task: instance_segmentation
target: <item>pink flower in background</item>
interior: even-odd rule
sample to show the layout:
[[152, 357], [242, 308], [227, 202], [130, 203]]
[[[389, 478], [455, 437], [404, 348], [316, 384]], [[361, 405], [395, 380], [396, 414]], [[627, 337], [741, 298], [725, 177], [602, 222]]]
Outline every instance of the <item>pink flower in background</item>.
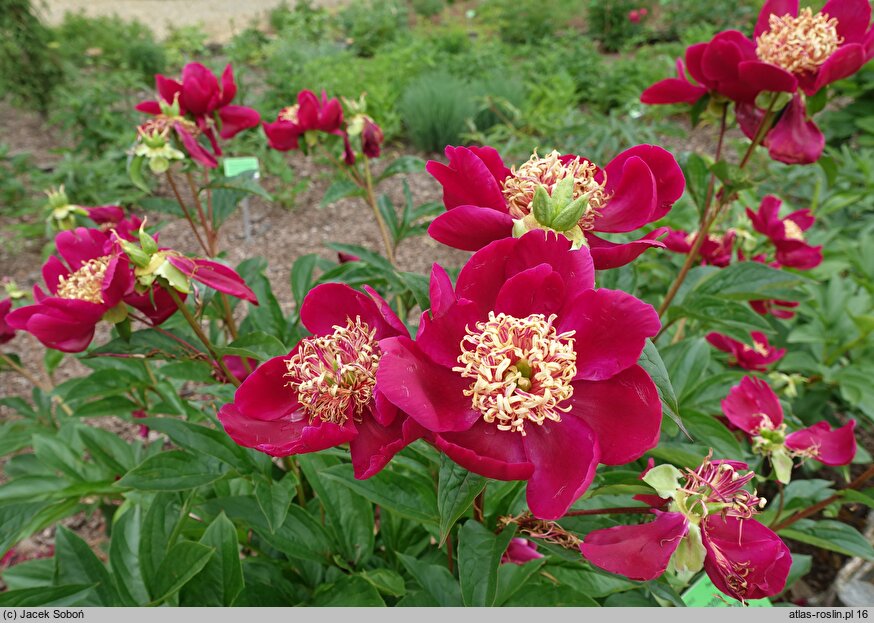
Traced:
[[[147, 439], [149, 434], [150, 430], [148, 426], [144, 424], [140, 424], [138, 427], [138, 436], [143, 439]], [[148, 417], [147, 413], [143, 410], [135, 410], [131, 414], [134, 420], [143, 419]]]
[[[243, 130], [258, 126], [261, 116], [251, 108], [230, 104], [237, 92], [231, 65], [227, 65], [221, 76], [221, 81], [207, 68], [199, 63], [188, 63], [183, 69], [181, 82], [156, 74], [156, 88], [159, 99], [144, 101], [138, 104], [136, 109], [154, 117], [139, 127], [140, 136], [167, 135], [172, 131], [183, 145], [191, 158], [210, 169], [217, 166], [216, 157], [222, 154], [216, 135], [216, 129], [222, 139], [230, 139]], [[205, 148], [197, 139], [202, 134], [208, 140], [212, 151]]]
[[508, 546], [501, 559], [501, 564], [513, 564], [522, 565], [532, 560], [543, 558], [543, 554], [537, 551], [537, 544], [525, 538], [512, 538]]
[[716, 332], [707, 333], [706, 339], [711, 345], [720, 350], [729, 353], [729, 363], [747, 370], [756, 371], [764, 371], [772, 363], [783, 357], [787, 349], [777, 349], [770, 345], [766, 336], [760, 332], [750, 332], [753, 340], [753, 347]]
[[121, 320], [126, 314], [126, 310], [116, 319], [116, 306], [123, 306], [123, 297], [133, 289], [134, 277], [127, 258], [100, 230], [78, 228], [61, 232], [56, 236], [55, 243], [61, 259], [52, 255], [44, 265], [42, 271], [48, 294], [38, 285], [33, 286], [34, 304], [18, 308], [8, 313], [6, 321], [10, 327], [31, 333], [46, 346], [65, 352], [80, 352], [86, 349], [93, 338], [95, 327], [106, 315], [110, 321]]
[[381, 152], [381, 148], [384, 138], [381, 128], [369, 117], [365, 117], [361, 136], [362, 146], [362, 151], [367, 158], [378, 158]]
[[810, 97], [825, 86], [855, 73], [872, 57], [874, 34], [871, 28], [871, 6], [868, 0], [829, 0], [819, 13], [814, 14], [811, 8], [799, 9], [799, 0], [768, 0], [760, 12], [754, 32], [756, 60], [745, 60], [740, 66], [740, 77], [758, 91], [781, 91], [794, 92], [798, 88]]
[[[708, 234], [706, 239], [702, 244], [699, 250], [699, 254], [702, 264], [723, 267], [727, 266], [732, 262], [733, 248], [736, 235], [732, 229], [723, 234]], [[688, 233], [682, 230], [671, 230], [663, 241], [668, 250], [678, 253], [688, 254], [695, 242], [698, 233]]]
[[812, 269], [822, 263], [822, 246], [811, 246], [805, 239], [804, 234], [816, 221], [809, 209], [796, 210], [783, 218], [778, 217], [782, 201], [773, 195], [767, 195], [762, 201], [757, 212], [746, 207], [746, 212], [756, 231], [768, 237], [776, 249], [776, 261], [778, 265], [804, 270]]
[[323, 91], [320, 101], [312, 91], [304, 90], [298, 94], [298, 103], [280, 111], [275, 122], [271, 123], [263, 123], [264, 130], [271, 148], [282, 151], [295, 150], [299, 148], [299, 139], [307, 131], [318, 131], [343, 136], [343, 111], [340, 102], [335, 98], [328, 99]]
[[[729, 30], [716, 34], [710, 42], [694, 44], [686, 49], [685, 64], [682, 59], [677, 60], [677, 77], [662, 80], [647, 88], [641, 95], [641, 102], [648, 104], [672, 104], [683, 103], [692, 104], [708, 93], [737, 102], [751, 102], [758, 92], [740, 77], [739, 65], [744, 61], [755, 59], [755, 44], [741, 32], [734, 30]], [[692, 79], [687, 76], [687, 70]]]
[[788, 450], [788, 455], [813, 458], [825, 464], [834, 466], [850, 464], [856, 453], [856, 441], [854, 435], [855, 420], [851, 421], [844, 426], [833, 430], [829, 424], [823, 421], [787, 434], [782, 407], [777, 396], [765, 381], [747, 376], [731, 389], [721, 404], [723, 412], [729, 422], [743, 431], [753, 439], [754, 447], [764, 454], [771, 455]]
[[627, 17], [629, 21], [636, 24], [640, 22], [641, 18], [640, 12], [635, 9], [629, 11]]
[[137, 232], [143, 224], [143, 220], [134, 214], [127, 218], [123, 207], [109, 205], [107, 206], [96, 206], [92, 207], [84, 206], [84, 208], [88, 214], [88, 218], [98, 225], [98, 228], [106, 232], [108, 236], [113, 232], [125, 239], [131, 241], [136, 240]]
[[475, 473], [500, 480], [527, 480], [527, 503], [533, 515], [545, 519], [560, 518], [591, 484], [598, 463], [617, 465], [634, 460], [657, 443], [662, 410], [653, 380], [637, 363], [647, 338], [657, 334], [660, 324], [654, 308], [621, 291], [594, 288], [594, 268], [587, 249], [572, 250], [570, 241], [551, 232], [532, 231], [519, 238], [507, 238], [491, 243], [473, 255], [461, 271], [454, 289], [445, 271], [436, 265], [431, 275], [431, 310], [422, 315], [417, 338], [396, 337], [380, 341], [383, 356], [376, 379], [385, 397], [427, 429], [438, 434], [434, 444], [458, 464]]
[[617, 526], [588, 533], [580, 547], [583, 557], [599, 568], [640, 581], [653, 580], [663, 574], [672, 560], [677, 570], [693, 572], [703, 568], [716, 587], [725, 594], [743, 601], [776, 595], [784, 589], [791, 563], [790, 551], [773, 531], [752, 518], [764, 504], [764, 500], [744, 488], [755, 476], [754, 472], [741, 473], [747, 464], [733, 461], [711, 461], [708, 457], [696, 471], [688, 470], [683, 474], [673, 466], [663, 465], [651, 470], [644, 478], [659, 494], [674, 499], [668, 512], [652, 510], [656, 520], [644, 524]]
[[[655, 230], [635, 241], [624, 243], [614, 243], [596, 236], [594, 232], [615, 233], [632, 232], [663, 217], [683, 193], [685, 182], [681, 169], [670, 153], [653, 145], [638, 145], [621, 153], [602, 169], [583, 157], [552, 152], [543, 157], [534, 154], [528, 161], [513, 169], [506, 167], [497, 151], [490, 147], [446, 147], [447, 165], [431, 160], [425, 168], [443, 186], [443, 202], [447, 211], [433, 221], [428, 231], [433, 238], [449, 246], [473, 252], [494, 241], [523, 233], [531, 229], [552, 229], [573, 240], [576, 246], [589, 246], [596, 269], [615, 268], [629, 263], [650, 247], [664, 245], [654, 239], [664, 231]], [[558, 226], [558, 218], [546, 226], [538, 220], [536, 195], [541, 187], [547, 192], [539, 198], [558, 202], [557, 194], [564, 194], [563, 200], [572, 201], [582, 212], [578, 219]]]
[[259, 364], [258, 360], [250, 357], [245, 358], [235, 355], [226, 355], [222, 357], [225, 366], [236, 379], [242, 382], [255, 371]]
[[405, 327], [382, 298], [368, 287], [366, 296], [344, 284], [330, 283], [317, 286], [305, 298], [300, 311], [302, 324], [314, 335], [300, 341], [289, 355], [274, 358], [259, 366], [238, 388], [233, 402], [222, 406], [218, 416], [227, 433], [239, 444], [276, 456], [315, 452], [349, 442], [355, 478], [368, 478], [381, 470], [398, 451], [423, 435], [424, 431], [385, 398], [376, 379], [377, 370], [382, 365], [379, 339], [408, 334]]
[[4, 344], [12, 340], [15, 336], [16, 330], [6, 323], [6, 317], [12, 308], [12, 302], [10, 298], [6, 298], [1, 300], [0, 301], [0, 344]]

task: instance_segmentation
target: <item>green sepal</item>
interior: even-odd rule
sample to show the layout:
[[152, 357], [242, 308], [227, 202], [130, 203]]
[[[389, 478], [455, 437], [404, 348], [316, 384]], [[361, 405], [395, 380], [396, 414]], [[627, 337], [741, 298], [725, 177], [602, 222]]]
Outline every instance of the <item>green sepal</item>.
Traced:
[[546, 188], [541, 185], [536, 188], [532, 202], [532, 212], [535, 218], [540, 225], [550, 226], [553, 217], [551, 204], [552, 202]]

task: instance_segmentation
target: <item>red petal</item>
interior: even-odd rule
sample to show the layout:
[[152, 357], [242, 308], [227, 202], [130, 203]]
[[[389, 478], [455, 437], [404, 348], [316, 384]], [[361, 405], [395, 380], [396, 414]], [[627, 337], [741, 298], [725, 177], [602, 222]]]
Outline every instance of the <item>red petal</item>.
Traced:
[[428, 161], [426, 169], [443, 187], [443, 198], [445, 207], [449, 210], [461, 205], [473, 205], [489, 208], [506, 213], [506, 204], [501, 188], [492, 172], [483, 160], [473, 151], [467, 148], [447, 146], [445, 152], [450, 164], [445, 165], [436, 161]]
[[611, 465], [622, 465], [639, 458], [658, 444], [662, 412], [660, 398], [652, 380], [642, 368], [635, 365], [605, 381], [577, 381], [573, 383], [574, 392], [570, 402], [572, 409], [565, 417], [578, 417], [585, 421], [595, 432], [601, 453], [600, 463]]
[[596, 433], [581, 419], [568, 414], [563, 416], [560, 422], [546, 421], [540, 426], [530, 423], [525, 426], [526, 434], [522, 439], [528, 460], [534, 465], [534, 471], [528, 482], [526, 499], [531, 513], [540, 519], [553, 520], [561, 518], [575, 501], [585, 492], [593, 480], [600, 454]]
[[661, 576], [665, 571], [672, 555], [688, 531], [687, 519], [680, 513], [652, 511], [657, 516], [654, 521], [638, 525], [624, 525], [595, 531], [588, 534], [580, 546], [583, 557], [596, 566], [612, 573], [619, 574], [638, 581], [649, 581]]
[[440, 215], [432, 221], [428, 229], [429, 235], [437, 241], [454, 248], [469, 251], [476, 251], [496, 240], [507, 238], [512, 235], [513, 220], [507, 213], [488, 208], [471, 205], [460, 205]]
[[525, 454], [521, 435], [508, 431], [499, 431], [495, 424], [490, 424], [479, 418], [466, 432], [441, 433], [435, 440], [435, 445], [455, 462], [472, 472], [491, 478], [502, 480], [526, 480], [533, 474], [534, 466], [528, 460]]
[[285, 362], [291, 357], [291, 352], [289, 355], [272, 358], [258, 367], [235, 391], [234, 406], [247, 419], [268, 421], [286, 418], [300, 408], [296, 394], [288, 385], [289, 380], [287, 376], [288, 370]]
[[462, 378], [457, 374], [430, 361], [420, 350], [416, 343], [405, 337], [396, 337], [379, 341], [383, 353], [377, 373], [377, 386], [390, 401], [427, 429], [435, 432], [458, 431], [467, 430], [481, 415], [471, 409], [471, 399], [462, 393], [470, 386], [470, 381]]
[[763, 33], [769, 31], [769, 19], [771, 14], [779, 16], [785, 15], [798, 16], [799, 0], [767, 0], [760, 12], [757, 21], [754, 32], [754, 38], [758, 38]]
[[727, 396], [721, 403], [722, 410], [729, 422], [751, 435], [756, 434], [762, 425], [766, 415], [770, 423], [769, 428], [777, 428], [783, 423], [783, 411], [777, 396], [765, 381], [754, 377], [747, 376], [743, 378], [739, 384], [731, 388]]
[[621, 267], [634, 260], [647, 250], [653, 247], [662, 248], [667, 245], [655, 239], [661, 236], [668, 228], [658, 228], [637, 240], [626, 243], [613, 243], [598, 237], [590, 232], [586, 232], [586, 238], [596, 271]]
[[559, 320], [557, 329], [561, 332], [573, 330], [577, 357], [577, 373], [574, 380], [601, 380], [606, 379], [636, 364], [644, 347], [646, 338], [656, 336], [661, 325], [658, 315], [653, 307], [626, 293], [618, 290], [599, 289], [584, 291], [572, 300]]
[[789, 434], [786, 438], [786, 446], [791, 449], [799, 451], [810, 450], [814, 451], [814, 457], [819, 461], [827, 465], [837, 466], [850, 464], [855, 456], [857, 448], [856, 441], [854, 434], [855, 420], [851, 420], [848, 424], [842, 427], [832, 430], [829, 424], [823, 421], [804, 429]]

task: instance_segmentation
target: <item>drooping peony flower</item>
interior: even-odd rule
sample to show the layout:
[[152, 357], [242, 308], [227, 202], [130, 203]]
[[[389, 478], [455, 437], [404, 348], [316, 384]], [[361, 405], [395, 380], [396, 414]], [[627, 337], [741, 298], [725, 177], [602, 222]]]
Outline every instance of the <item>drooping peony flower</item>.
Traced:
[[756, 231], [768, 237], [776, 249], [776, 261], [778, 265], [804, 270], [812, 269], [822, 263], [822, 246], [813, 246], [806, 242], [804, 234], [816, 221], [809, 209], [796, 210], [782, 219], [778, 216], [782, 201], [773, 195], [767, 195], [763, 199], [757, 212], [746, 207], [746, 212]]
[[790, 550], [775, 533], [752, 518], [766, 501], [744, 488], [755, 476], [754, 472], [741, 473], [748, 465], [733, 461], [711, 461], [709, 457], [694, 471], [687, 469], [685, 475], [673, 466], [663, 465], [647, 471], [643, 478], [660, 496], [672, 499], [667, 513], [652, 509], [655, 520], [645, 524], [617, 526], [588, 533], [580, 547], [583, 557], [600, 568], [640, 581], [652, 580], [663, 574], [669, 567], [682, 574], [690, 575], [703, 568], [718, 589], [727, 595], [742, 601], [776, 595], [784, 589], [791, 563]]
[[227, 432], [238, 444], [276, 456], [314, 452], [349, 442], [355, 478], [368, 478], [381, 470], [398, 451], [425, 433], [418, 425], [385, 399], [375, 376], [382, 365], [380, 339], [408, 334], [403, 324], [375, 291], [366, 288], [367, 296], [343, 284], [331, 283], [317, 286], [307, 295], [300, 309], [301, 322], [314, 335], [300, 341], [290, 354], [269, 360], [257, 368], [236, 391], [234, 402], [223, 406], [217, 416]]
[[753, 347], [719, 333], [712, 332], [706, 335], [706, 340], [713, 346], [721, 351], [729, 353], [729, 364], [753, 371], [764, 371], [772, 363], [783, 357], [787, 349], [777, 349], [770, 345], [766, 335], [760, 332], [750, 332], [753, 340]]
[[134, 277], [125, 254], [99, 230], [79, 228], [58, 233], [54, 242], [62, 259], [52, 255], [43, 266], [42, 272], [48, 295], [38, 284], [33, 287], [34, 304], [12, 310], [5, 318], [11, 328], [28, 331], [46, 346], [65, 352], [80, 352], [86, 349], [93, 337], [96, 324], [105, 318], [111, 322], [123, 320], [128, 314], [122, 298], [132, 290]]
[[596, 236], [594, 232], [621, 233], [634, 231], [663, 217], [683, 192], [686, 182], [673, 155], [653, 145], [638, 145], [621, 153], [602, 169], [582, 157], [551, 152], [542, 158], [535, 153], [526, 163], [512, 169], [506, 167], [497, 151], [490, 147], [446, 147], [447, 165], [431, 160], [425, 168], [443, 187], [443, 200], [447, 211], [433, 221], [428, 231], [433, 238], [451, 247], [475, 251], [494, 241], [534, 229], [557, 231], [574, 242], [575, 247], [588, 246], [596, 269], [615, 268], [629, 263], [650, 247], [664, 245], [656, 239], [664, 230], [655, 230], [638, 240], [627, 243], [614, 243]]
[[0, 300], [0, 344], [5, 344], [12, 340], [15, 336], [16, 330], [6, 323], [6, 317], [12, 308], [12, 301], [9, 297], [4, 299]]
[[[647, 104], [670, 104], [685, 103], [692, 104], [708, 93], [715, 98], [724, 98], [737, 102], [751, 102], [759, 92], [741, 78], [739, 68], [742, 61], [755, 60], [755, 44], [741, 32], [734, 30], [719, 32], [710, 42], [694, 44], [686, 49], [685, 64], [681, 58], [677, 60], [677, 77], [662, 80], [647, 88], [641, 95], [641, 102]], [[692, 78], [694, 82], [687, 77], [687, 69]]]
[[851, 421], [844, 426], [833, 430], [828, 423], [823, 421], [809, 427], [790, 433], [786, 432], [782, 407], [777, 396], [765, 381], [747, 376], [731, 389], [721, 404], [723, 412], [729, 422], [746, 433], [752, 440], [754, 451], [769, 457], [779, 480], [785, 484], [790, 481], [794, 457], [813, 458], [827, 465], [846, 465], [852, 461], [856, 452], [856, 441], [854, 435], [855, 420]]
[[274, 123], [263, 123], [264, 130], [271, 148], [282, 151], [295, 150], [299, 148], [299, 138], [308, 131], [316, 131], [343, 136], [343, 111], [339, 101], [335, 98], [328, 99], [323, 91], [320, 101], [312, 91], [304, 90], [298, 94], [298, 104], [281, 109]]
[[189, 258], [177, 253], [166, 253], [165, 258], [168, 263], [190, 280], [203, 284], [217, 291], [249, 302], [254, 305], [258, 305], [257, 297], [237, 272], [225, 265], [215, 261], [202, 258]]
[[[166, 141], [172, 131], [193, 159], [206, 167], [213, 168], [217, 166], [216, 157], [222, 153], [216, 137], [216, 129], [222, 139], [230, 139], [243, 130], [258, 126], [261, 116], [251, 108], [231, 104], [237, 90], [231, 65], [227, 65], [222, 74], [221, 81], [207, 68], [199, 63], [188, 63], [183, 69], [181, 83], [161, 75], [156, 75], [156, 88], [159, 99], [141, 102], [135, 108], [154, 117], [139, 127], [139, 134], [144, 144], [161, 153], [147, 153], [141, 150], [138, 156], [155, 156], [165, 163], [176, 156], [163, 145], [152, 144], [159, 140]], [[196, 140], [201, 133], [211, 144], [212, 153]]]
[[757, 90], [773, 92], [781, 91], [792, 92], [799, 88], [809, 97], [825, 86], [855, 73], [874, 55], [872, 46], [871, 7], [868, 0], [829, 0], [818, 14], [814, 14], [811, 8], [799, 9], [799, 0], [768, 0], [760, 12], [754, 32], [757, 59], [744, 61], [740, 66], [740, 77]]
[[[776, 122], [767, 132], [762, 141], [762, 145], [768, 149], [769, 155], [773, 160], [787, 164], [809, 164], [817, 161], [822, 154], [825, 144], [825, 138], [818, 126], [807, 116], [805, 103], [799, 94], [795, 94], [783, 110]], [[748, 138], [754, 139], [765, 116], [765, 111], [759, 108], [753, 103], [738, 103], [736, 107], [736, 118], [741, 129]]]
[[365, 116], [361, 133], [362, 153], [368, 158], [378, 158], [381, 152], [381, 148], [384, 138], [381, 128], [369, 117]]
[[[723, 234], [708, 234], [699, 251], [702, 264], [723, 267], [728, 266], [732, 260], [734, 242], [737, 235], [732, 229]], [[663, 241], [667, 249], [673, 252], [687, 254], [691, 251], [697, 236], [697, 232], [689, 233], [682, 230], [671, 230]]]
[[647, 338], [655, 335], [661, 326], [654, 308], [621, 291], [594, 288], [594, 268], [587, 249], [573, 250], [570, 240], [550, 232], [532, 231], [520, 237], [495, 241], [473, 255], [461, 271], [454, 289], [445, 271], [436, 265], [431, 276], [431, 309], [422, 316], [417, 338], [395, 337], [379, 342], [384, 354], [376, 379], [385, 397], [427, 429], [437, 433], [435, 445], [458, 464], [475, 473], [502, 480], [527, 480], [527, 501], [532, 514], [542, 519], [558, 519], [589, 488], [598, 463], [617, 465], [636, 459], [658, 442], [662, 408], [653, 381], [637, 363]]
[[799, 302], [778, 300], [753, 300], [749, 301], [751, 308], [757, 313], [761, 315], [771, 315], [777, 318], [784, 319], [789, 319], [795, 316], [794, 308], [798, 307]]
[[515, 537], [511, 539], [509, 544], [501, 559], [501, 564], [513, 564], [522, 565], [532, 560], [543, 558], [543, 554], [537, 551], [537, 544], [529, 539]]

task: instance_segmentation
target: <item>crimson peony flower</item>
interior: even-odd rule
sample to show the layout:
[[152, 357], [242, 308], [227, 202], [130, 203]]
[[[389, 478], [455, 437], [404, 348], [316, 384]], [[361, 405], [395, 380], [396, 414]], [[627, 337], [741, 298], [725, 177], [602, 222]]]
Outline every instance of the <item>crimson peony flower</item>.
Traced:
[[10, 341], [14, 338], [16, 332], [6, 321], [6, 317], [12, 308], [12, 302], [10, 298], [7, 298], [0, 300], [0, 344], [4, 344]]
[[257, 368], [236, 391], [234, 402], [223, 406], [217, 417], [237, 444], [277, 456], [314, 452], [349, 442], [355, 478], [365, 479], [379, 472], [398, 451], [422, 435], [423, 431], [385, 398], [376, 379], [377, 369], [382, 365], [379, 339], [408, 334], [404, 325], [375, 291], [366, 288], [368, 297], [344, 284], [331, 283], [318, 286], [307, 295], [300, 309], [301, 322], [314, 335], [300, 341], [288, 355], [271, 359]]
[[114, 243], [98, 230], [79, 228], [58, 233], [54, 242], [63, 261], [55, 256], [49, 258], [42, 268], [43, 279], [50, 293], [45, 293], [39, 285], [33, 286], [34, 304], [12, 310], [5, 319], [10, 327], [31, 333], [46, 346], [65, 352], [80, 352], [86, 349], [93, 337], [96, 324], [105, 318], [113, 322], [123, 319], [127, 312], [122, 299], [133, 287], [134, 277], [127, 258]]
[[[755, 44], [741, 32], [734, 30], [719, 32], [707, 43], [699, 43], [686, 48], [685, 64], [681, 58], [677, 60], [677, 77], [659, 81], [646, 89], [641, 96], [641, 102], [647, 104], [668, 104], [685, 103], [692, 104], [708, 93], [717, 98], [724, 98], [738, 102], [751, 102], [759, 92], [740, 77], [739, 67], [742, 62], [755, 59]], [[692, 78], [694, 82], [687, 77], [687, 69]]]
[[798, 88], [810, 97], [825, 86], [855, 73], [874, 55], [874, 32], [871, 27], [871, 7], [868, 0], [829, 0], [818, 14], [814, 14], [811, 8], [799, 9], [799, 0], [768, 0], [760, 12], [754, 33], [756, 59], [740, 63], [740, 78], [760, 92], [795, 92]]
[[812, 269], [822, 263], [822, 246], [810, 246], [805, 240], [804, 234], [816, 221], [809, 209], [796, 210], [782, 219], [778, 216], [782, 201], [773, 195], [767, 195], [761, 202], [758, 211], [754, 212], [749, 208], [745, 210], [756, 231], [768, 237], [776, 248], [776, 260], [778, 265], [804, 270]]
[[427, 429], [437, 433], [434, 444], [459, 465], [487, 477], [504, 480], [527, 480], [527, 502], [532, 513], [542, 519], [558, 519], [589, 488], [598, 463], [617, 465], [632, 461], [657, 444], [662, 411], [654, 382], [637, 363], [647, 338], [656, 335], [661, 325], [654, 308], [621, 291], [594, 288], [594, 268], [588, 250], [573, 250], [570, 240], [552, 233], [534, 230], [520, 237], [497, 240], [474, 254], [461, 270], [454, 290], [445, 271], [436, 265], [431, 275], [431, 310], [423, 314], [416, 340], [398, 336], [380, 341], [383, 354], [376, 380], [385, 397]]
[[[230, 139], [243, 130], [257, 126], [261, 116], [251, 108], [230, 104], [237, 92], [231, 65], [227, 65], [221, 76], [221, 83], [211, 71], [200, 63], [188, 63], [183, 69], [181, 83], [161, 75], [156, 75], [157, 100], [143, 101], [136, 106], [137, 110], [155, 116], [138, 129], [145, 143], [160, 137], [167, 137], [171, 129], [194, 160], [211, 169], [217, 166], [216, 157], [222, 153], [215, 135], [217, 128], [222, 139]], [[207, 138], [212, 148], [212, 152], [203, 147], [196, 139], [201, 133]], [[164, 159], [173, 157], [161, 152]]]
[[729, 354], [729, 363], [750, 371], [763, 371], [767, 369], [768, 365], [782, 358], [786, 354], [786, 349], [777, 349], [770, 345], [766, 336], [760, 332], [750, 332], [753, 339], [753, 346], [749, 346], [720, 333], [712, 332], [706, 335], [706, 340], [714, 347]]
[[596, 236], [594, 232], [617, 233], [631, 232], [664, 216], [684, 191], [685, 181], [677, 162], [669, 152], [653, 145], [638, 145], [621, 153], [602, 169], [583, 157], [552, 152], [541, 158], [536, 153], [518, 168], [508, 169], [495, 149], [488, 147], [447, 147], [445, 153], [450, 163], [428, 162], [426, 169], [443, 187], [443, 200], [447, 211], [432, 222], [428, 231], [433, 238], [452, 247], [474, 252], [493, 241], [535, 229], [558, 231], [574, 242], [575, 247], [588, 246], [597, 270], [624, 266], [652, 246], [665, 246], [654, 239], [664, 231], [656, 230], [638, 240], [627, 243], [613, 243]]
[[97, 228], [107, 233], [107, 238], [110, 238], [112, 233], [115, 233], [126, 240], [133, 241], [137, 239], [137, 232], [144, 223], [142, 219], [135, 215], [126, 218], [124, 209], [120, 206], [108, 205], [106, 206], [82, 206], [87, 213], [89, 219], [99, 226]]
[[640, 12], [635, 9], [629, 11], [627, 17], [629, 21], [636, 24], [640, 22], [641, 18]]
[[520, 565], [522, 565], [532, 560], [543, 558], [543, 554], [537, 551], [537, 544], [525, 538], [512, 538], [501, 559], [501, 564], [506, 564], [510, 563]]
[[[702, 264], [723, 267], [727, 266], [732, 262], [733, 246], [736, 235], [733, 230], [729, 230], [724, 234], [720, 235], [714, 234], [708, 234], [699, 251]], [[666, 248], [672, 252], [687, 254], [691, 251], [698, 233], [688, 233], [682, 230], [671, 230], [663, 241]]]
[[309, 131], [319, 131], [340, 136], [345, 134], [342, 129], [343, 123], [343, 111], [339, 101], [335, 98], [328, 99], [323, 91], [320, 101], [312, 91], [304, 90], [298, 94], [298, 104], [284, 108], [279, 112], [276, 123], [262, 123], [270, 147], [277, 150], [286, 151], [299, 149], [299, 137]]
[[[733, 461], [711, 461], [709, 456], [697, 470], [683, 474], [673, 466], [663, 465], [648, 471], [644, 478], [661, 496], [672, 499], [667, 513], [652, 509], [655, 520], [645, 524], [617, 526], [588, 533], [580, 547], [583, 557], [599, 568], [640, 581], [652, 580], [663, 574], [670, 566], [678, 572], [692, 574], [703, 568], [716, 587], [725, 594], [742, 601], [776, 595], [783, 590], [792, 561], [789, 549], [773, 531], [752, 518], [766, 501], [743, 488], [756, 476], [753, 472], [741, 473], [747, 464]], [[677, 482], [684, 477], [684, 485]]]
[[747, 376], [731, 389], [725, 399], [721, 402], [722, 410], [729, 422], [747, 434], [752, 440], [754, 451], [769, 457], [779, 480], [785, 484], [790, 480], [793, 457], [813, 458], [827, 465], [836, 466], [850, 464], [856, 453], [856, 441], [854, 435], [855, 419], [842, 427], [832, 430], [829, 424], [823, 421], [809, 427], [790, 433], [786, 433], [782, 407], [777, 396], [765, 381]]

